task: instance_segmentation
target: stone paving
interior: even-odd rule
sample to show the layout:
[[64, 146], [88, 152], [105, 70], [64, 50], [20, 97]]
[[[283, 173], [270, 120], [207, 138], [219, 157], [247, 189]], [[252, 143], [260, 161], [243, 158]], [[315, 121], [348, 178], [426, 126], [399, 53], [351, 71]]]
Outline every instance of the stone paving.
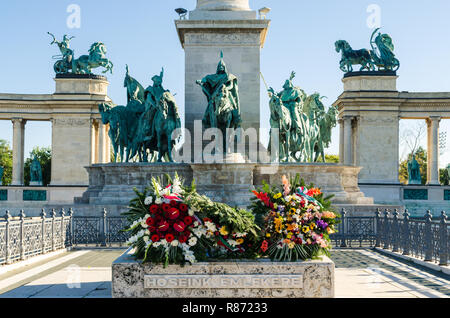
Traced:
[[[111, 262], [123, 253], [125, 249], [88, 249], [70, 251], [40, 262], [4, 273], [0, 275], [0, 298], [111, 298]], [[433, 271], [402, 260], [398, 260], [369, 249], [340, 249], [332, 251], [332, 258], [336, 264], [336, 298], [450, 298], [450, 276]]]

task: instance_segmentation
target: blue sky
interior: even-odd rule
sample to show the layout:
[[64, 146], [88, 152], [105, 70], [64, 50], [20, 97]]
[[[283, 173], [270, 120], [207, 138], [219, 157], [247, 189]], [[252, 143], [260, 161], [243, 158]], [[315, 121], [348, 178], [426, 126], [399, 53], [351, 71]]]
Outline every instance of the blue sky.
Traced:
[[[125, 104], [126, 93], [122, 85], [125, 72], [125, 64], [129, 64], [131, 74], [145, 86], [151, 83], [151, 77], [165, 67], [164, 86], [175, 93], [180, 109], [184, 109], [184, 53], [179, 42], [174, 24], [177, 15], [173, 10], [179, 6], [191, 10], [195, 8], [196, 0], [136, 0], [132, 1], [100, 0], [36, 0], [0, 1], [0, 93], [54, 93], [54, 77], [52, 56], [59, 53], [56, 46], [50, 46], [51, 39], [47, 34], [48, 30], [60, 38], [65, 33], [76, 36], [71, 45], [77, 56], [86, 53], [91, 43], [101, 41], [107, 45], [109, 58], [115, 63], [114, 74], [107, 76], [110, 82], [109, 95], [116, 104]], [[268, 16], [272, 21], [261, 58], [261, 69], [269, 85], [279, 90], [292, 69], [298, 74], [295, 83], [309, 93], [318, 92], [328, 97], [326, 101], [327, 106], [334, 102], [342, 91], [342, 73], [338, 67], [339, 56], [334, 50], [334, 41], [345, 38], [354, 48], [368, 47], [371, 31], [366, 22], [369, 15], [366, 8], [372, 3], [380, 6], [383, 31], [390, 34], [394, 40], [396, 56], [401, 60], [398, 83], [399, 91], [450, 91], [450, 6], [450, 0], [421, 1], [417, 0], [376, 1], [348, 0], [344, 1], [324, 0], [311, 1], [299, 0], [250, 0], [251, 8], [256, 9], [267, 6], [272, 9]], [[50, 123], [27, 123], [25, 151], [27, 155], [34, 145], [47, 146], [51, 143]], [[65, 11], [70, 4], [78, 4], [81, 9], [81, 29], [69, 29], [65, 23], [69, 14]], [[261, 100], [262, 125], [268, 127], [268, 101], [262, 85]], [[0, 121], [0, 138], [12, 141], [12, 127], [10, 122]], [[338, 153], [338, 129], [334, 129], [332, 148], [327, 153]], [[450, 146], [448, 141], [448, 150], [441, 158], [442, 165], [450, 162]], [[443, 130], [450, 130], [449, 119], [442, 122]]]

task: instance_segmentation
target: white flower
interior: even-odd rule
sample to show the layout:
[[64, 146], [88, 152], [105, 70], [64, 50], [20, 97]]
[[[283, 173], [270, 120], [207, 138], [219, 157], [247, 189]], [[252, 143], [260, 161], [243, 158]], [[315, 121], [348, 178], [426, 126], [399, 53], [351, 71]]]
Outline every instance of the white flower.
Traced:
[[161, 244], [161, 242], [154, 242], [153, 245], [155, 248], [159, 247]]
[[146, 231], [145, 229], [145, 233], [144, 231], [145, 235], [150, 235], [150, 231], [147, 229]]
[[202, 227], [200, 228], [196, 228], [192, 230], [194, 234], [198, 237], [204, 236], [208, 233], [207, 232], [206, 228]]
[[231, 246], [236, 247], [234, 246], [238, 245], [236, 241], [231, 239], [229, 240], [228, 241], [228, 242]]
[[189, 246], [195, 246], [197, 243], [197, 238], [195, 237], [191, 237], [188, 242]]
[[191, 209], [190, 208], [188, 212], [189, 216], [192, 216], [196, 213]]
[[153, 197], [149, 196], [150, 197], [146, 197], [144, 201], [145, 206], [146, 205], [148, 205], [152, 204], [153, 200]]
[[196, 228], [199, 224], [199, 222], [198, 221], [194, 221], [194, 226], [196, 226]]
[[214, 223], [210, 222], [205, 222], [205, 226], [207, 227], [209, 231], [214, 232], [218, 231], [217, 230], [217, 229]]
[[145, 220], [142, 220], [141, 223], [140, 223], [143, 228], [148, 228], [148, 226]]
[[149, 236], [144, 236], [143, 239], [145, 243], [148, 243], [149, 241]]
[[159, 197], [155, 199], [155, 204], [161, 204], [162, 202], [161, 198]]
[[171, 245], [175, 247], [178, 246], [179, 243], [178, 240], [173, 240], [171, 243]]

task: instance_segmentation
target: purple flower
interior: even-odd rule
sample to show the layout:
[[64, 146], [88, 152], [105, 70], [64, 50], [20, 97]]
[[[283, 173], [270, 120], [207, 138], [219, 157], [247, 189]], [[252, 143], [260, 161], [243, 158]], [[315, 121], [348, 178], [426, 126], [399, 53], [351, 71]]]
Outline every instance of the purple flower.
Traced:
[[322, 220], [320, 220], [316, 221], [317, 228], [318, 227], [319, 227], [323, 230], [327, 228], [328, 227], [328, 223], [326, 223], [326, 222]]

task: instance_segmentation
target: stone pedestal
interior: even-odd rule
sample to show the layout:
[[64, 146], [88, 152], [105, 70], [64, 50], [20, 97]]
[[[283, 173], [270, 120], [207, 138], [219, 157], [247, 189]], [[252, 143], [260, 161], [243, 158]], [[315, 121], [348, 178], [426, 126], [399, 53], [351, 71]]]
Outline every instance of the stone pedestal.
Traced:
[[308, 186], [311, 182], [316, 186], [321, 188], [324, 193], [328, 195], [334, 195], [332, 200], [334, 204], [352, 204], [369, 205], [373, 204], [373, 198], [367, 196], [359, 189], [358, 182], [358, 177], [361, 167], [346, 166], [335, 164], [282, 164], [278, 165], [260, 164], [255, 168], [254, 177], [254, 185], [260, 187], [264, 181], [269, 184], [276, 185], [280, 185], [281, 181], [281, 176], [284, 175], [294, 178], [298, 173]]
[[329, 258], [324, 257], [320, 260], [292, 262], [273, 262], [269, 260], [247, 261], [238, 261], [198, 263], [182, 267], [177, 265], [169, 265], [166, 269], [161, 265], [143, 264], [135, 260], [130, 249], [112, 263], [112, 298], [280, 298], [329, 298], [334, 297], [335, 289], [334, 264]]
[[250, 191], [253, 187], [254, 176], [253, 171], [256, 165], [254, 164], [237, 164], [191, 164], [194, 179], [197, 185], [198, 192], [207, 196], [212, 200], [226, 203], [233, 207], [237, 206], [240, 207], [245, 208], [249, 205], [252, 195]]
[[354, 204], [369, 205], [373, 204], [373, 199], [365, 196], [358, 187], [358, 174], [361, 168], [334, 164], [256, 164], [248, 163], [226, 164], [197, 164], [167, 163], [159, 164], [130, 163], [126, 164], [96, 164], [86, 168], [89, 174], [89, 189], [75, 202], [101, 206], [106, 205], [120, 205], [126, 207], [134, 196], [133, 187], [142, 190], [150, 183], [152, 177], [158, 177], [166, 174], [173, 175], [176, 171], [185, 181], [188, 186], [194, 178], [199, 192], [205, 194], [215, 201], [222, 202], [234, 207], [236, 206], [246, 208], [250, 203], [251, 194], [250, 190], [262, 186], [263, 181], [280, 187], [282, 175], [294, 177], [298, 172], [307, 184], [313, 183], [322, 189], [325, 194], [336, 196], [332, 199], [335, 204]]
[[56, 87], [55, 94], [78, 94], [101, 95], [107, 95], [107, 90], [108, 84], [106, 77], [97, 75], [88, 74], [82, 75], [62, 74], [58, 74], [55, 79]]
[[353, 72], [345, 74], [345, 75], [342, 81], [344, 84], [344, 91], [376, 91], [397, 92], [396, 83], [398, 76], [393, 72]]

